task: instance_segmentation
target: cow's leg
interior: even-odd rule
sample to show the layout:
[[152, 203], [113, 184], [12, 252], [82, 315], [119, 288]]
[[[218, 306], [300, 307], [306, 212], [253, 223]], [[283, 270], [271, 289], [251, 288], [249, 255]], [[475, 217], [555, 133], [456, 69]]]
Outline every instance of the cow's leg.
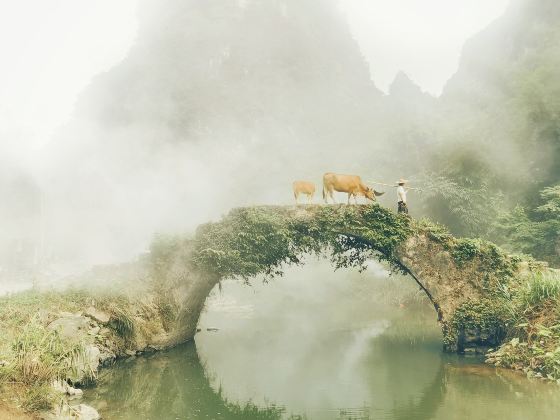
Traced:
[[308, 204], [312, 204], [313, 199], [313, 195], [315, 194], [311, 193], [309, 194], [308, 195]]
[[294, 191], [294, 195], [296, 203], [297, 206], [298, 204], [298, 202], [299, 192]]
[[358, 194], [354, 194], [354, 204], [356, 205], [358, 204], [357, 195]]
[[337, 204], [337, 202], [335, 198], [334, 197], [333, 191], [335, 190], [331, 189], [328, 192], [334, 204]]

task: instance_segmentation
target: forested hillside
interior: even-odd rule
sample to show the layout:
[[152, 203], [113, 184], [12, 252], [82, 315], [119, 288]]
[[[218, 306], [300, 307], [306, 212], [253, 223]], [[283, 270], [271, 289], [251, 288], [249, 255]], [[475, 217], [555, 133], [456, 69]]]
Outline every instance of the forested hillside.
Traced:
[[[359, 173], [366, 179], [391, 182], [403, 175], [424, 189], [423, 194], [411, 194], [413, 216], [428, 216], [449, 226], [456, 235], [485, 237], [552, 263], [559, 264], [560, 130], [560, 4], [554, 1], [514, 0], [505, 15], [466, 43], [457, 73], [450, 79], [440, 99], [424, 94], [405, 73], [399, 73], [386, 96], [370, 81], [376, 65], [365, 61], [335, 0], [220, 1], [145, 0], [141, 3], [139, 35], [127, 58], [109, 72], [99, 75], [79, 98], [74, 118], [58, 133], [45, 157], [45, 189], [49, 221], [47, 241], [66, 244], [53, 253], [71, 256], [103, 249], [97, 260], [118, 254], [124, 249], [133, 256], [154, 231], [187, 229], [236, 205], [291, 202], [291, 181], [303, 178], [320, 184], [324, 171]], [[394, 194], [390, 188], [380, 203], [394, 207]]]
[[469, 41], [464, 48], [458, 72], [449, 81], [439, 102], [438, 132], [441, 144], [433, 153], [428, 177], [432, 190], [426, 201], [426, 212], [447, 224], [457, 233], [471, 236], [484, 235], [509, 245], [512, 249], [530, 253], [541, 259], [559, 264], [560, 234], [559, 210], [560, 196], [560, 37], [560, 3], [550, 0], [536, 2], [524, 0], [513, 2], [505, 15]]

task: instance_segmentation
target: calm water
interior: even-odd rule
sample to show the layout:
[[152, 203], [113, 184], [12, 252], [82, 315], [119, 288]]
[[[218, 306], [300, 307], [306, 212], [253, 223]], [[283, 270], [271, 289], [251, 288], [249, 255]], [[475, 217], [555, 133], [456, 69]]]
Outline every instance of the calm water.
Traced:
[[345, 271], [335, 273], [323, 263], [314, 263], [302, 268], [288, 270], [285, 277], [266, 285], [256, 284], [251, 288], [230, 282], [224, 283], [221, 294], [217, 289], [209, 299], [195, 342], [166, 352], [123, 362], [102, 373], [99, 386], [86, 392], [86, 402], [99, 409], [105, 419], [451, 419], [558, 419], [560, 411], [560, 386], [529, 380], [514, 372], [499, 370], [481, 364], [479, 359], [441, 354], [441, 338], [432, 308], [417, 297], [417, 291], [410, 279], [389, 278], [375, 265], [363, 275]]

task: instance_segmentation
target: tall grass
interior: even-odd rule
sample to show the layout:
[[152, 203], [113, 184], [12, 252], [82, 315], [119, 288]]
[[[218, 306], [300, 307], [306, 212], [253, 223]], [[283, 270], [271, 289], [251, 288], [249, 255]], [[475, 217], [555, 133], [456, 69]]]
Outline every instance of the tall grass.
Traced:
[[110, 321], [108, 326], [120, 337], [127, 342], [134, 340], [135, 330], [135, 324], [134, 315], [129, 301], [124, 298], [118, 298], [115, 302], [111, 302], [105, 305], [104, 309], [107, 310], [111, 317]]
[[89, 367], [88, 359], [83, 343], [74, 343], [62, 340], [57, 331], [48, 329], [35, 317], [28, 322], [15, 337], [12, 342], [10, 362], [0, 369], [0, 385], [10, 385], [22, 387], [25, 391], [20, 396], [21, 406], [30, 411], [49, 409], [56, 401], [57, 395], [51, 385], [55, 380], [65, 381], [81, 377], [83, 382], [93, 381], [95, 374]]
[[526, 371], [528, 375], [534, 375], [560, 381], [560, 271], [549, 270], [530, 274], [523, 278], [518, 288], [510, 290], [505, 287], [503, 295], [508, 304], [508, 308], [512, 309], [510, 323], [513, 327], [510, 332], [509, 340], [505, 342], [494, 352], [488, 354], [488, 361], [498, 366], [509, 367]]
[[532, 274], [527, 277], [520, 290], [519, 299], [521, 305], [525, 310], [536, 307], [547, 301], [559, 300], [560, 296], [560, 272], [540, 272]]

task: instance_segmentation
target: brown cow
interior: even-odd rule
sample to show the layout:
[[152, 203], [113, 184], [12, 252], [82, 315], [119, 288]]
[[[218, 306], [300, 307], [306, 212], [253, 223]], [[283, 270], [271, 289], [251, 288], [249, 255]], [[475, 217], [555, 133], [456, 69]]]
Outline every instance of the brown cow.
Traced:
[[328, 204], [327, 195], [336, 203], [333, 195], [333, 191], [348, 193], [348, 204], [350, 204], [350, 199], [353, 195], [355, 203], [357, 204], [357, 195], [362, 195], [372, 201], [376, 201], [374, 197], [383, 195], [385, 192], [378, 192], [368, 187], [362, 182], [360, 177], [355, 175], [345, 175], [330, 173], [326, 173], [323, 177], [323, 198]]
[[308, 202], [311, 203], [315, 192], [315, 184], [310, 182], [304, 181], [294, 181], [293, 184], [293, 189], [295, 200], [298, 205], [298, 198], [300, 194], [304, 194], [308, 196]]

